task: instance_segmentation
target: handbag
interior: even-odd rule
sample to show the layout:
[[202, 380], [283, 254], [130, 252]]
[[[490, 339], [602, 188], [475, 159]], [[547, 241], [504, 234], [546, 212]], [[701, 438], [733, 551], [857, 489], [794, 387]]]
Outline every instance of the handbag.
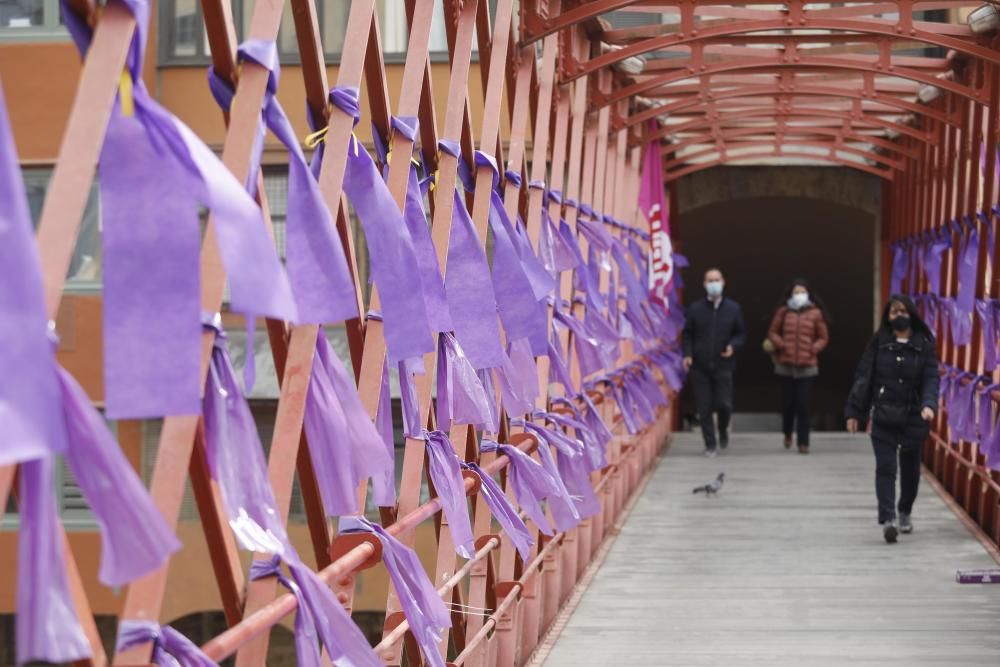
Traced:
[[908, 403], [904, 404], [883, 402], [876, 400], [873, 407], [873, 419], [874, 423], [881, 427], [892, 429], [902, 428], [906, 425], [910, 412], [911, 405]]

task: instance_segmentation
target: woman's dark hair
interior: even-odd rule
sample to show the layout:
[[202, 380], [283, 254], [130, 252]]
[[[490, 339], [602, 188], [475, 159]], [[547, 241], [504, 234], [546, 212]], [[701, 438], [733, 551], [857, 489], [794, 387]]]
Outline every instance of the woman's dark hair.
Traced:
[[818, 308], [821, 312], [828, 326], [832, 323], [832, 319], [828, 310], [822, 297], [811, 289], [808, 281], [802, 278], [795, 278], [785, 290], [783, 299], [779, 306], [785, 306], [792, 295], [796, 287], [802, 287], [806, 289], [809, 294], [810, 302]]
[[891, 332], [891, 326], [889, 320], [889, 312], [893, 303], [898, 302], [904, 305], [910, 318], [912, 331], [922, 333], [932, 340], [935, 337], [928, 325], [924, 322], [911, 298], [904, 294], [894, 294], [889, 297], [884, 306], [880, 326], [880, 331]]

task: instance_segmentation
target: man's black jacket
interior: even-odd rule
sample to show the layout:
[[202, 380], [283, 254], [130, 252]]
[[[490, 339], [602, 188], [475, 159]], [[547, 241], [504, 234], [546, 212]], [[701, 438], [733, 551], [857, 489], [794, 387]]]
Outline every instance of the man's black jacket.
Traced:
[[706, 298], [693, 303], [687, 308], [683, 339], [684, 356], [693, 358], [694, 367], [706, 370], [718, 370], [732, 369], [735, 364], [735, 355], [727, 359], [721, 356], [727, 346], [732, 346], [735, 352], [742, 347], [746, 339], [746, 330], [741, 309], [738, 303], [730, 299], [723, 297], [717, 305]]

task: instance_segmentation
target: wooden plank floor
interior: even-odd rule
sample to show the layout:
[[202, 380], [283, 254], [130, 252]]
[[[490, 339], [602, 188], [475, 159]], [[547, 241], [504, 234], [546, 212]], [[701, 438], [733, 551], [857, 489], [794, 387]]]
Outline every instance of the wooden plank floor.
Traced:
[[[915, 531], [895, 545], [886, 544], [877, 525], [874, 492], [874, 461], [868, 439], [843, 435], [816, 435], [808, 457], [783, 450], [779, 436], [761, 434], [734, 435], [729, 453], [716, 459], [704, 459], [699, 438], [679, 433], [606, 559], [545, 662], [550, 667], [614, 665], [700, 666], [785, 665], [933, 665], [937, 666], [1000, 665], [1000, 586], [959, 586], [954, 579], [956, 569], [998, 566], [928, 485], [923, 482], [913, 516]], [[711, 481], [721, 470], [727, 474], [722, 492], [714, 498], [691, 494], [692, 487]]]

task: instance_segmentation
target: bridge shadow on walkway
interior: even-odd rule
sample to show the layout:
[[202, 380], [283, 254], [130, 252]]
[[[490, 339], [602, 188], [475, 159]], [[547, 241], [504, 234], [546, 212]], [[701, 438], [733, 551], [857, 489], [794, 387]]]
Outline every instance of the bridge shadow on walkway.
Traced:
[[[761, 434], [734, 435], [729, 454], [715, 459], [703, 458], [700, 441], [692, 434], [678, 433], [606, 559], [548, 655], [547, 667], [614, 665], [740, 666], [745, 665], [920, 665], [951, 666], [1000, 664], [1000, 586], [959, 585], [955, 581], [956, 569], [998, 566], [925, 480], [913, 513], [915, 531], [895, 545], [885, 544], [875, 519], [874, 462], [868, 438], [818, 434], [808, 457], [782, 449], [780, 436]], [[727, 474], [722, 492], [714, 498], [691, 494], [692, 487], [711, 481], [721, 470]]]

